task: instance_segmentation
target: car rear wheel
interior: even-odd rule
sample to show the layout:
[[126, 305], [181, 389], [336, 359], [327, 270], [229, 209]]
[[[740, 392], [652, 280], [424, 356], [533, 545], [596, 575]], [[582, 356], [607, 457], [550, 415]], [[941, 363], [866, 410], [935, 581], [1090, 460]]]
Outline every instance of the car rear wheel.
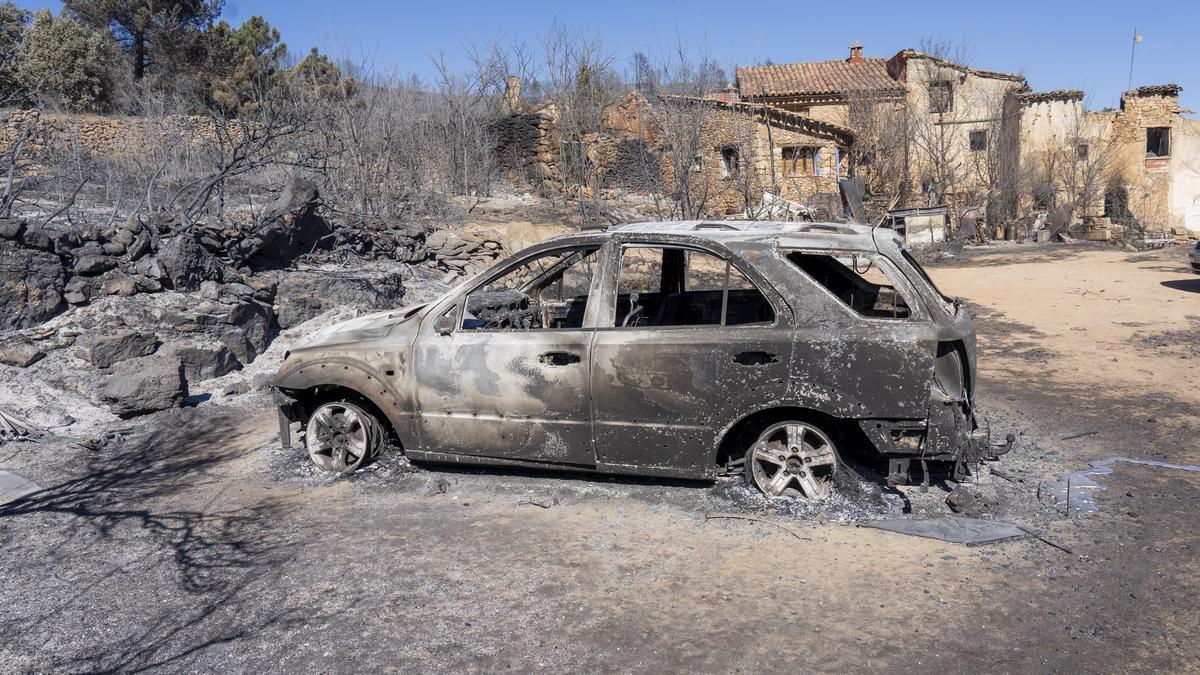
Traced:
[[333, 401], [322, 404], [311, 413], [305, 428], [305, 445], [311, 460], [320, 468], [327, 471], [344, 474], [353, 472], [382, 449], [385, 439], [385, 433], [379, 421], [371, 414], [358, 405], [344, 401]]
[[821, 499], [829, 494], [839, 471], [840, 461], [836, 448], [828, 436], [813, 424], [800, 421], [785, 421], [771, 425], [762, 432], [746, 454], [745, 469], [748, 482], [767, 495], [773, 497], [788, 496]]

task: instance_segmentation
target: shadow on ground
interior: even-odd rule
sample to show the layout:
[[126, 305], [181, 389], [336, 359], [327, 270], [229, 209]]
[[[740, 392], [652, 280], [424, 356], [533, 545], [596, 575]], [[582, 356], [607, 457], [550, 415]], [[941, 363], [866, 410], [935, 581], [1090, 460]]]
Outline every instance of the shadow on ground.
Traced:
[[[0, 507], [0, 541], [9, 552], [4, 563], [16, 594], [4, 593], [11, 610], [4, 614], [6, 645], [0, 653], [32, 669], [122, 671], [161, 667], [209, 647], [249, 637], [269, 625], [301, 621], [302, 612], [282, 610], [266, 618], [248, 619], [237, 610], [282, 562], [292, 557], [292, 544], [272, 525], [286, 519], [288, 511], [279, 501], [267, 498], [224, 509], [218, 472], [247, 451], [229, 445], [238, 432], [230, 418], [213, 418], [179, 410], [177, 422], [157, 425], [155, 430], [96, 450], [82, 456], [77, 474], [19, 500]], [[140, 591], [122, 593], [137, 600], [134, 605], [109, 606], [118, 595], [114, 589], [140, 584]], [[62, 632], [62, 627], [84, 621], [86, 637]]]

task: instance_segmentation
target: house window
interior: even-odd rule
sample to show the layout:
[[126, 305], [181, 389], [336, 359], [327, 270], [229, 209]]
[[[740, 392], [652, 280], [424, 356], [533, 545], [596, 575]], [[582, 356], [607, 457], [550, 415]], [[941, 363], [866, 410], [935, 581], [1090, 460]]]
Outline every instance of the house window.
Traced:
[[928, 86], [931, 113], [945, 113], [950, 112], [953, 108], [953, 84], [948, 80], [938, 80], [936, 81], [931, 81]]
[[1089, 155], [1089, 144], [1085, 142], [1081, 142], [1076, 145], [1076, 160], [1082, 162], [1087, 162]]
[[836, 148], [835, 156], [837, 168], [837, 173], [838, 177], [845, 177], [848, 175], [849, 157], [849, 149], [842, 147]]
[[782, 150], [783, 175], [787, 177], [794, 176], [817, 176], [817, 148], [796, 146], [784, 146]]
[[740, 154], [738, 148], [732, 146], [728, 146], [721, 149], [723, 177], [735, 177], [739, 174], [740, 166]]
[[987, 150], [988, 140], [986, 130], [979, 130], [969, 132], [969, 146], [971, 151], [983, 151]]
[[1166, 157], [1170, 156], [1170, 127], [1152, 127], [1147, 129], [1146, 157]]

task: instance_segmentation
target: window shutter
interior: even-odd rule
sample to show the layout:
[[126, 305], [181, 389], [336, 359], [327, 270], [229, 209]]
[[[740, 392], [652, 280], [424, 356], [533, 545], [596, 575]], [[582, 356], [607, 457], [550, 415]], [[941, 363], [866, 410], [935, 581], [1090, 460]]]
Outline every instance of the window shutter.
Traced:
[[820, 150], [814, 150], [813, 171], [813, 176], [821, 176], [821, 169], [820, 165], [821, 161], [821, 157]]

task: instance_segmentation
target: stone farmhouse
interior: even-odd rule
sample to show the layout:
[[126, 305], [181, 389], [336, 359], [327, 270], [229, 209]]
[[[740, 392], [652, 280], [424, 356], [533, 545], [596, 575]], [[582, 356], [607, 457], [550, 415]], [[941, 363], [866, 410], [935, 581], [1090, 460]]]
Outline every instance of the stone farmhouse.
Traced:
[[[907, 48], [888, 58], [864, 57], [862, 44], [854, 43], [846, 59], [740, 67], [727, 89], [692, 103], [706, 110], [690, 171], [710, 214], [752, 213], [767, 193], [800, 203], [836, 204], [839, 178], [861, 178], [877, 208], [948, 204], [957, 216], [976, 208], [993, 225], [1031, 224], [1039, 215], [1065, 206], [1072, 212], [1075, 230], [1090, 238], [1106, 238], [1134, 225], [1144, 237], [1200, 232], [1200, 121], [1182, 116], [1176, 84], [1142, 87], [1123, 94], [1120, 110], [1088, 111], [1080, 91], [1033, 92], [1023, 75], [975, 68]], [[589, 174], [591, 189], [617, 188], [637, 192], [658, 192], [671, 185], [678, 163], [665, 160], [670, 151], [654, 110], [674, 102], [631, 94], [605, 112], [602, 128], [577, 139], [561, 139], [553, 106], [515, 107], [499, 129], [502, 164], [536, 181], [557, 184], [584, 176], [567, 176], [561, 169], [567, 155], [582, 160], [567, 162]]]

